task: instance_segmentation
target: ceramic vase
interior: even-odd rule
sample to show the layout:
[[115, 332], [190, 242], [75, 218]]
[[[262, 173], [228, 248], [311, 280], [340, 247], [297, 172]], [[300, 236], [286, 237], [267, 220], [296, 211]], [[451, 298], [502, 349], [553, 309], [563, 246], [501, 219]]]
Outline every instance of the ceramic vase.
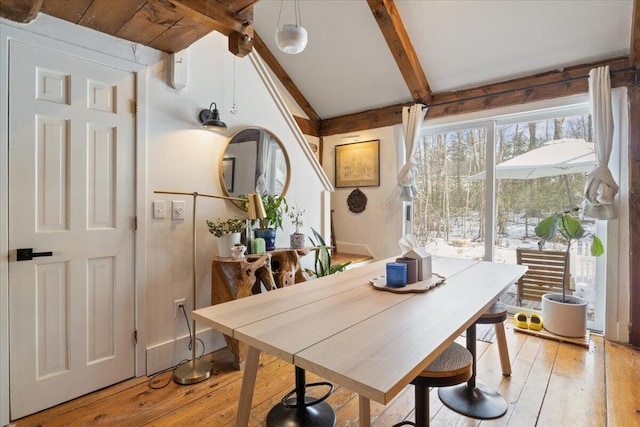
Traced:
[[217, 238], [218, 256], [223, 257], [232, 257], [233, 255], [231, 248], [235, 245], [241, 243], [241, 233], [234, 233], [224, 234]]
[[572, 295], [567, 295], [563, 303], [561, 294], [544, 294], [542, 297], [542, 311], [543, 327], [550, 332], [557, 335], [576, 338], [585, 336], [586, 332], [587, 306], [587, 302], [583, 299]]
[[290, 248], [297, 249], [304, 248], [305, 245], [306, 235], [302, 233], [294, 233], [290, 235]]
[[271, 251], [275, 249], [276, 229], [272, 228], [263, 229], [259, 228], [254, 230], [254, 236], [257, 237], [265, 239], [266, 251]]

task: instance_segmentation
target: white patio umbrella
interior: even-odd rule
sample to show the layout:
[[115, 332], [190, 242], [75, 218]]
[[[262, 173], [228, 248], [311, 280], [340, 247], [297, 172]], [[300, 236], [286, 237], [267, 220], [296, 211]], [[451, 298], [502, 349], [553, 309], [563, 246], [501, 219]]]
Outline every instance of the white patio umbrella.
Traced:
[[[531, 179], [577, 173], [588, 173], [594, 166], [596, 161], [594, 144], [580, 139], [569, 139], [565, 138], [548, 142], [543, 146], [520, 155], [496, 165], [496, 179]], [[476, 180], [485, 179], [485, 171], [469, 177], [469, 179]]]

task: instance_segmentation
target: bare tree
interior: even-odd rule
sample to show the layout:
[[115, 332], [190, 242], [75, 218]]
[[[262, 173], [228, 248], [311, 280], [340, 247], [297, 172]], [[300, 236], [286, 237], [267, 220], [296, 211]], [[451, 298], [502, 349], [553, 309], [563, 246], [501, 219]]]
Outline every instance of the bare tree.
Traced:
[[529, 135], [529, 150], [532, 150], [536, 148], [537, 144], [536, 133], [536, 129], [537, 123], [535, 122], [530, 122], [528, 123]]
[[554, 134], [553, 139], [556, 140], [563, 138], [563, 124], [565, 120], [564, 118], [557, 118], [555, 119], [554, 120]]

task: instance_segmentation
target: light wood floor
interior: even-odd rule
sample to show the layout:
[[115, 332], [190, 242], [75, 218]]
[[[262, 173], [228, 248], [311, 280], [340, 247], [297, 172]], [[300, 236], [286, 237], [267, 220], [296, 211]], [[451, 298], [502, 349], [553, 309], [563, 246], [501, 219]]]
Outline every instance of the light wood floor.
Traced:
[[[432, 426], [503, 426], [524, 427], [528, 426], [615, 427], [640, 426], [640, 352], [626, 346], [604, 341], [600, 336], [593, 336], [589, 348], [546, 340], [515, 332], [508, 322], [507, 335], [513, 370], [511, 378], [502, 378], [496, 344], [478, 343], [478, 382], [498, 390], [509, 402], [508, 413], [500, 419], [480, 422], [457, 414], [442, 406], [434, 389], [430, 394]], [[162, 389], [150, 389], [147, 378], [132, 379], [17, 421], [16, 426], [106, 425], [131, 426], [233, 426], [241, 382], [241, 372], [232, 369], [230, 352], [224, 349], [210, 355], [215, 364], [215, 374], [205, 382], [189, 386], [176, 385], [172, 382]], [[271, 356], [263, 355], [258, 375], [250, 426], [262, 426], [269, 410], [295, 384], [293, 367]], [[409, 386], [386, 406], [372, 402], [373, 426], [387, 427], [406, 418], [413, 419], [413, 388]], [[339, 386], [328, 400], [337, 413], [337, 426], [358, 426], [358, 400], [355, 394]], [[168, 381], [170, 372], [153, 379], [154, 385]], [[308, 383], [318, 379], [312, 375], [307, 375]]]

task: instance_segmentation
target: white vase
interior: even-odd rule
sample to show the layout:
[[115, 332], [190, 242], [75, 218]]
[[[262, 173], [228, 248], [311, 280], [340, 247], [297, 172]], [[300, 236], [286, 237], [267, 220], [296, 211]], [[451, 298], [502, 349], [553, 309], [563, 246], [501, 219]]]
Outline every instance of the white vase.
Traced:
[[218, 256], [223, 257], [232, 257], [232, 253], [231, 248], [236, 244], [240, 243], [241, 239], [241, 233], [234, 233], [224, 234], [217, 238]]
[[543, 327], [547, 330], [557, 335], [568, 337], [583, 337], [586, 333], [587, 309], [587, 303], [584, 299], [571, 295], [567, 295], [563, 303], [561, 294], [544, 294], [542, 297], [542, 313]]

